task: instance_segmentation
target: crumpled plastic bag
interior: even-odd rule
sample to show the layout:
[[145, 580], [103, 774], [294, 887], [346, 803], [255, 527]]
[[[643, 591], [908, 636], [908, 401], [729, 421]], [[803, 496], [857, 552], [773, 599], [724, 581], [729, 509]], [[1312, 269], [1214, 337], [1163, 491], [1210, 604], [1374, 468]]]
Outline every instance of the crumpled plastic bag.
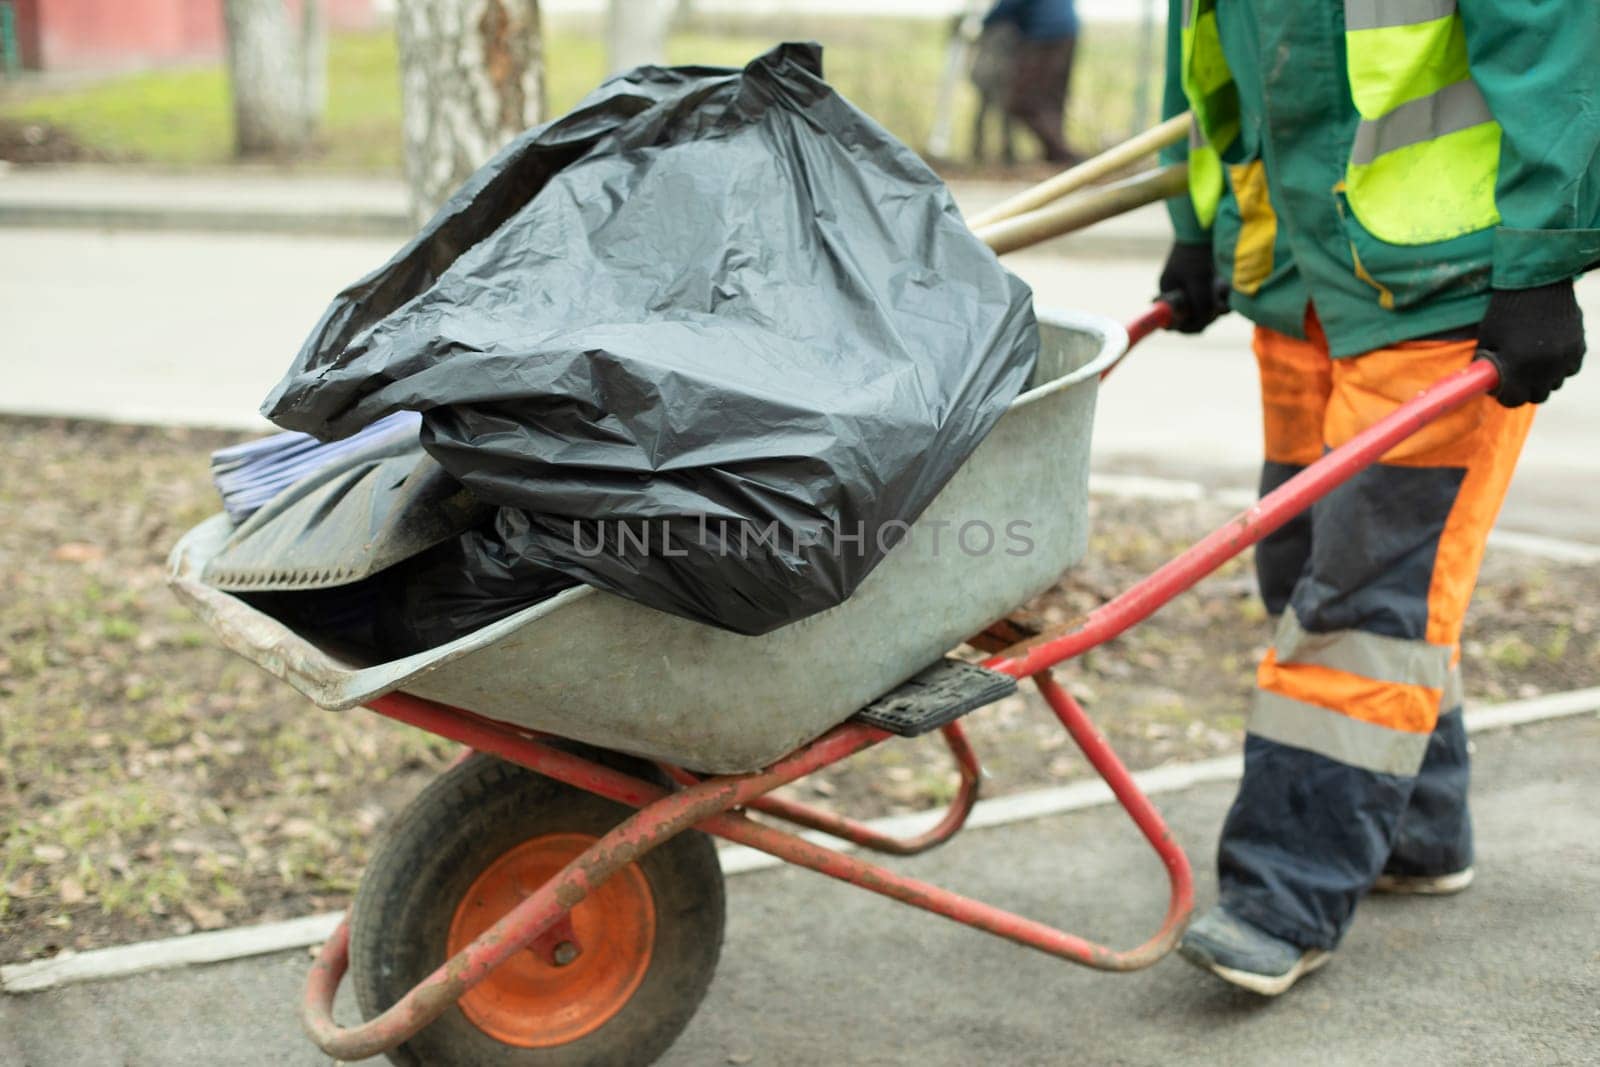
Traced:
[[820, 47], [788, 43], [738, 69], [644, 67], [605, 83], [567, 116], [523, 134], [478, 171], [395, 258], [336, 297], [261, 410], [276, 424], [327, 439], [343, 437], [398, 409], [423, 413], [422, 446], [479, 499], [496, 507], [489, 553], [461, 552], [466, 574], [543, 567], [648, 605], [738, 632], [757, 635], [844, 601], [984, 437], [1028, 379], [1038, 346], [1030, 293], [967, 228], [943, 185], [918, 157], [822, 81]]

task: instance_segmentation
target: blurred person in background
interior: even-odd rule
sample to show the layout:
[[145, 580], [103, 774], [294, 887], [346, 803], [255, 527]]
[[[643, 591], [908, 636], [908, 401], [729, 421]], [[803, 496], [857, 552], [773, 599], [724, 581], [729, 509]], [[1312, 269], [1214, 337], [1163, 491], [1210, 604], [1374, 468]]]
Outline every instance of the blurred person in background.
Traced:
[[1082, 158], [1069, 148], [1062, 132], [1078, 33], [1078, 23], [1073, 0], [998, 0], [983, 20], [986, 35], [1006, 23], [1015, 27], [1017, 39], [1006, 111], [1021, 122], [1039, 139], [1047, 161], [1072, 164]]
[[988, 157], [988, 130], [990, 117], [997, 118], [999, 127], [999, 161], [1007, 168], [1015, 166], [1015, 119], [1009, 110], [1014, 76], [1014, 59], [1020, 43], [1020, 35], [1015, 24], [1010, 22], [998, 22], [984, 28], [974, 44], [968, 77], [979, 98], [973, 126], [972, 159], [982, 164]]

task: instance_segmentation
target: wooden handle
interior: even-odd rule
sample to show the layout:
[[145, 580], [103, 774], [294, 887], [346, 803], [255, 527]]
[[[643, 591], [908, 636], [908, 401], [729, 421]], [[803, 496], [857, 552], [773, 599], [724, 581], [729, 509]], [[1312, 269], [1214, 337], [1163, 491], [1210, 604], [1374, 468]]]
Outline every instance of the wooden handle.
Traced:
[[1185, 112], [1063, 172], [1041, 182], [974, 216], [968, 223], [975, 230], [1032, 211], [1128, 166], [1149, 154], [1182, 140], [1188, 133], [1190, 114]]
[[1180, 163], [1148, 171], [1059, 202], [982, 227], [974, 226], [974, 233], [998, 254], [1014, 251], [1073, 231], [1144, 205], [1178, 195], [1187, 189], [1187, 164]]

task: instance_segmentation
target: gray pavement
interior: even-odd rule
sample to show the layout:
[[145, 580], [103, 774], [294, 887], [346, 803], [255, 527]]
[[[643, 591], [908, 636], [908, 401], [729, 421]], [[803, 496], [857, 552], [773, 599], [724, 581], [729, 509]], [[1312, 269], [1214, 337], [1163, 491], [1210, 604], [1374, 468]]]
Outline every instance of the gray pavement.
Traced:
[[365, 234], [403, 237], [411, 233], [405, 188], [397, 178], [302, 174], [289, 177], [271, 167], [171, 172], [142, 167], [75, 165], [0, 168], [0, 226], [124, 228], [210, 232], [278, 232], [335, 235]]
[[[0, 227], [0, 320], [5, 323], [0, 411], [264, 429], [255, 407], [284, 370], [331, 295], [392, 255], [401, 238]], [[1247, 322], [1230, 315], [1198, 339], [1162, 334], [1151, 339], [1104, 390], [1096, 422], [1096, 467], [1176, 475], [1229, 485], [1251, 485], [1260, 448], [1257, 390]], [[1600, 542], [1600, 515], [1592, 488], [1600, 482], [1600, 373], [1592, 369], [1571, 382], [1541, 412], [1501, 523], [1507, 528]], [[1087, 309], [1121, 320], [1140, 310], [1152, 293], [1160, 261], [1159, 246], [1141, 238], [1116, 255], [1075, 247], [1068, 238], [1057, 251], [1018, 253], [1007, 262], [1035, 288], [1039, 306]], [[1600, 324], [1600, 277], [1580, 282], [1580, 297], [1591, 324]], [[1124, 220], [1124, 233], [1149, 235], [1162, 221], [1147, 214]]]
[[266, 429], [255, 410], [335, 293], [387, 259], [399, 245], [398, 239], [79, 230], [0, 229], [0, 321], [4, 321], [5, 380], [0, 385], [0, 409], [11, 413], [72, 415], [128, 421]]
[[[274, 168], [245, 166], [176, 172], [122, 165], [0, 166], [0, 226], [176, 230], [195, 232], [240, 232], [405, 237], [411, 234], [406, 188], [397, 176], [285, 173]], [[1134, 248], [1161, 251], [1169, 236], [1164, 208], [1156, 205], [1099, 224], [1090, 231], [1042, 246], [1052, 251], [1126, 252]], [[1027, 186], [1028, 181], [961, 181], [951, 183], [952, 193], [969, 216]]]
[[[1592, 803], [1600, 788], [1600, 717], [1587, 717], [1475, 736], [1479, 880], [1464, 896], [1448, 899], [1372, 898], [1331, 965], [1278, 1002], [1236, 992], [1174, 959], [1132, 976], [1094, 974], [803, 872], [785, 868], [730, 880], [728, 941], [708, 1000], [663, 1064], [915, 1064], [926, 1067], [970, 1065], [1236, 1063], [1267, 1064], [1584, 1064], [1600, 1060], [1600, 831]], [[299, 1035], [293, 1015], [308, 957], [293, 953], [0, 1000], [0, 1061], [30, 1067], [182, 1065], [309, 1065], [325, 1062]], [[896, 867], [1087, 935], [1126, 945], [1145, 936], [1164, 906], [1162, 872], [1118, 810], [1106, 808], [969, 833], [943, 849]], [[1221, 784], [1161, 797], [1179, 839], [1196, 862], [1202, 903], [1214, 894], [1208, 854], [1232, 790]]]

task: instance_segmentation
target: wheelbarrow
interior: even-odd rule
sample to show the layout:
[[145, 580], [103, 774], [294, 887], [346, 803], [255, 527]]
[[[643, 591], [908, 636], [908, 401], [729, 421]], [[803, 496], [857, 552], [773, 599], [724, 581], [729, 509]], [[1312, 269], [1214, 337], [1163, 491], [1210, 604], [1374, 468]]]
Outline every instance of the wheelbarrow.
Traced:
[[[846, 604], [758, 638], [723, 633], [588, 588], [571, 590], [436, 650], [386, 664], [350, 663], [197, 577], [227, 532], [217, 519], [193, 529], [173, 551], [171, 584], [228, 645], [331, 710], [363, 706], [471, 749], [396, 818], [360, 883], [350, 912], [321, 950], [307, 980], [301, 1020], [316, 1046], [341, 1061], [386, 1054], [400, 1064], [645, 1064], [659, 1058], [688, 1023], [711, 982], [723, 938], [724, 890], [714, 836], [1074, 963], [1110, 972], [1151, 966], [1173, 949], [1193, 909], [1191, 866], [1159, 814], [1052, 668], [1125, 632], [1423, 427], [1495, 386], [1496, 370], [1485, 360], [1439, 383], [1316, 463], [1121, 595], [1085, 616], [1037, 633], [1006, 614], [1049, 586], [1086, 550], [1088, 442], [1097, 384], [1138, 340], [1172, 323], [1173, 303], [1162, 300], [1125, 327], [1088, 315], [1041, 315], [1042, 351], [1034, 382], [889, 556]], [[1170, 887], [1161, 927], [1137, 948], [1114, 949], [822, 845], [771, 824], [774, 820], [831, 836], [870, 852], [912, 856], [946, 842], [962, 828], [978, 798], [982, 770], [959, 719], [1011, 693], [1029, 679], [1162, 861]], [[940, 731], [961, 778], [945, 816], [927, 832], [901, 840], [852, 819], [772, 795], [775, 789], [893, 738]], [[958, 536], [963, 524], [1027, 521], [1031, 552], [966, 552]], [[332, 1019], [334, 995], [348, 968], [365, 1023], [345, 1029]], [[944, 658], [962, 640], [985, 658]], [[954, 531], [939, 552], [929, 529]]]

